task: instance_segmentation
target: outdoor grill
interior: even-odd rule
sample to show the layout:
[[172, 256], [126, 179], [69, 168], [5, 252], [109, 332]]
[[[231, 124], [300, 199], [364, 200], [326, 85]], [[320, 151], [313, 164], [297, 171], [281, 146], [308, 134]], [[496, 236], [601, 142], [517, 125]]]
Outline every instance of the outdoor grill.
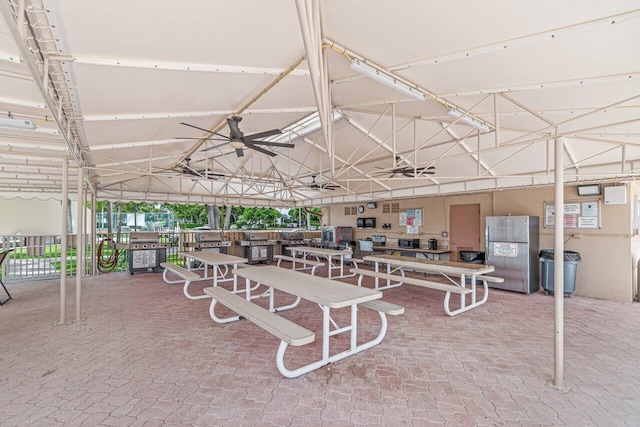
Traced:
[[235, 242], [237, 244], [245, 247], [245, 256], [251, 265], [260, 262], [268, 264], [273, 261], [273, 246], [279, 242], [275, 240], [269, 240], [267, 232], [244, 232], [244, 240]]
[[195, 234], [196, 242], [187, 242], [183, 245], [188, 248], [193, 248], [197, 250], [205, 250], [215, 252], [224, 253], [226, 254], [228, 250], [227, 248], [231, 246], [232, 242], [224, 240], [222, 231], [205, 231], [203, 232], [199, 232]]
[[281, 243], [291, 246], [301, 246], [306, 244], [303, 232], [299, 231], [282, 231], [282, 239]]
[[282, 231], [282, 240], [279, 241], [282, 245], [282, 253], [285, 254], [287, 247], [304, 246], [308, 245], [309, 240], [305, 240], [303, 232], [299, 231]]
[[124, 249], [129, 251], [129, 268], [131, 274], [142, 272], [160, 271], [160, 264], [166, 261], [166, 248], [171, 247], [170, 243], [163, 243], [159, 242], [159, 233], [155, 232], [130, 232], [130, 244], [121, 244], [117, 245], [117, 249]]

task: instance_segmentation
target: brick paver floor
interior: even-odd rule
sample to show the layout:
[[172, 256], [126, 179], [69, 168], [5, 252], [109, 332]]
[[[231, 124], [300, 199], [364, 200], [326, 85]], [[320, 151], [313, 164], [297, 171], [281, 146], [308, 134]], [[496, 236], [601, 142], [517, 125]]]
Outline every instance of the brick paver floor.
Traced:
[[[14, 299], [0, 308], [0, 425], [59, 426], [130, 426], [191, 425], [206, 426], [271, 425], [338, 426], [361, 425], [543, 426], [547, 425], [600, 426], [640, 425], [640, 304], [620, 303], [574, 296], [565, 300], [565, 384], [571, 389], [565, 393], [546, 386], [553, 374], [553, 298], [542, 293], [527, 295], [492, 290], [486, 305], [453, 318], [443, 314], [443, 292], [408, 286], [385, 291], [385, 300], [405, 306], [406, 314], [389, 318], [388, 334], [380, 345], [296, 379], [284, 379], [274, 366], [278, 340], [247, 321], [218, 326], [208, 316], [208, 300], [190, 301], [183, 296], [181, 286], [164, 284], [160, 274], [113, 273], [84, 279], [84, 322], [57, 326], [59, 297], [58, 280], [8, 285]], [[319, 307], [304, 301], [296, 309], [280, 314], [316, 332], [316, 343], [303, 347], [289, 349], [291, 367], [318, 356], [320, 317]], [[360, 327], [364, 333], [375, 333], [377, 315], [365, 309], [360, 311]], [[69, 282], [69, 316], [73, 316], [74, 279]], [[347, 344], [345, 338], [331, 338], [337, 349]]]

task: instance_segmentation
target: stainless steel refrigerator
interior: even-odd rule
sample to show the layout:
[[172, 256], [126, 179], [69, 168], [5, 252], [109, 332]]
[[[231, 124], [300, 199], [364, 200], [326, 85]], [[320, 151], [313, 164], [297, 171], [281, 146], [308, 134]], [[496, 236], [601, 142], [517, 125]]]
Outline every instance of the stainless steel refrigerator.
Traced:
[[490, 287], [529, 294], [539, 290], [539, 272], [537, 256], [539, 249], [539, 218], [535, 216], [488, 216], [486, 220], [486, 264], [494, 266], [495, 270], [492, 275], [504, 278], [504, 283], [490, 283]]

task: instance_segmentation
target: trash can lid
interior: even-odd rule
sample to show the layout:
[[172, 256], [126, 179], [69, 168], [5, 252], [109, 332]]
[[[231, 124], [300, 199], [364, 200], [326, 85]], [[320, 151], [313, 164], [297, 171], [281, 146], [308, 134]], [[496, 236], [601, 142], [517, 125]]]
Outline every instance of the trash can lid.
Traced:
[[459, 260], [463, 262], [480, 261], [484, 261], [485, 259], [485, 253], [481, 251], [466, 251], [462, 250], [464, 251], [459, 251]]
[[[581, 258], [580, 253], [573, 251], [564, 250], [564, 261], [581, 262]], [[553, 260], [555, 253], [554, 249], [544, 249], [540, 251], [538, 256], [541, 260], [544, 259]]]

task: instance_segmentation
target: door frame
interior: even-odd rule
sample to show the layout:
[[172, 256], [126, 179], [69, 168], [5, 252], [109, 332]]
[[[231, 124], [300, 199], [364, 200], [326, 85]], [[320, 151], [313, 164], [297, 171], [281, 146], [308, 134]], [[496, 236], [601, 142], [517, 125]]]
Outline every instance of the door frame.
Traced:
[[[451, 253], [450, 258], [453, 262], [458, 260], [458, 244], [455, 243], [454, 237], [454, 230], [453, 211], [458, 207], [472, 207], [477, 208], [477, 237], [478, 237], [476, 245], [472, 246], [473, 250], [483, 251], [482, 242], [482, 224], [481, 209], [482, 205], [479, 201], [478, 203], [462, 203], [449, 205], [449, 212], [448, 212], [450, 228], [449, 233], [450, 247]], [[475, 234], [471, 237], [475, 238]], [[463, 248], [467, 248], [466, 244]]]

